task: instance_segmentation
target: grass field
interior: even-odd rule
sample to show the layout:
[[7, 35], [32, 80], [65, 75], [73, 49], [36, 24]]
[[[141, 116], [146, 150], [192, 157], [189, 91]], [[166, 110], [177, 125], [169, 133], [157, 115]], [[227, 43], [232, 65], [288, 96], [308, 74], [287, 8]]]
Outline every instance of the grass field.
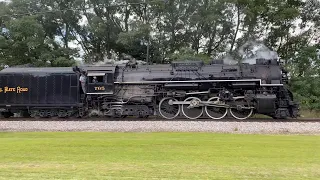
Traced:
[[22, 133], [2, 132], [0, 136], [0, 179], [122, 179], [253, 179], [257, 180], [264, 179], [299, 179], [303, 180], [310, 179], [320, 179], [320, 136], [286, 135], [246, 135], [224, 134], [196, 133], [96, 133], [83, 132], [67, 133], [61, 132], [53, 133], [49, 132], [35, 133]]

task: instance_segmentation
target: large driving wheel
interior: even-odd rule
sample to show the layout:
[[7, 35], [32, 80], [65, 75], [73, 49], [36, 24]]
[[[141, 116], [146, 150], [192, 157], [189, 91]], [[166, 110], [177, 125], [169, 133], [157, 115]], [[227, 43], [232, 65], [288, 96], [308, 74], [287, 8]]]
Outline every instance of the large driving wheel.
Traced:
[[171, 97], [166, 97], [161, 100], [159, 104], [159, 112], [162, 117], [166, 119], [173, 119], [177, 117], [179, 115], [180, 111], [180, 105], [175, 105], [170, 103], [170, 101], [178, 101], [178, 100]]
[[183, 104], [182, 107], [182, 111], [183, 115], [189, 119], [196, 119], [200, 118], [203, 114], [203, 106], [196, 106], [202, 101], [199, 98], [195, 97], [188, 97], [188, 98], [184, 100], [184, 102], [188, 102], [187, 104]]
[[[227, 108], [223, 107], [216, 107], [211, 105], [207, 105], [206, 107], [205, 105], [205, 111], [207, 115], [211, 118], [216, 120], [224, 118], [227, 114], [228, 113]], [[222, 103], [221, 102], [219, 98], [217, 97], [213, 97], [208, 100], [209, 103], [218, 105]]]
[[248, 102], [243, 98], [238, 98], [240, 99], [236, 99], [234, 103], [235, 103], [235, 107], [234, 108], [230, 108], [230, 113], [233, 117], [237, 119], [242, 120], [249, 118], [253, 113], [253, 108], [248, 108], [250, 107], [249, 102]]

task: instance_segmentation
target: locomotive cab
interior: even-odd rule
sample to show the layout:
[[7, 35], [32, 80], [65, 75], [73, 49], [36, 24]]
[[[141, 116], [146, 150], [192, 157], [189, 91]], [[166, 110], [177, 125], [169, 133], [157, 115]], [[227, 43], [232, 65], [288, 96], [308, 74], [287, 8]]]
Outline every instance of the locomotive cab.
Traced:
[[101, 68], [97, 67], [91, 67], [87, 69], [87, 94], [100, 94], [109, 95], [107, 94], [113, 95], [114, 89], [114, 75], [115, 69], [114, 67], [110, 67], [106, 68], [106, 67]]

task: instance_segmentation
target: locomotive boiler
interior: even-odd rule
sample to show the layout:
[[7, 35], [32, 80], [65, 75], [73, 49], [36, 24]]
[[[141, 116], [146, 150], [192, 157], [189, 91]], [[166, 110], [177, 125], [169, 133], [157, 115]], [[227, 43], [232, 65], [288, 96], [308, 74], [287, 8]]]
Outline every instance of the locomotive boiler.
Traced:
[[[143, 118], [156, 115], [166, 119], [182, 118], [195, 119], [201, 118], [222, 119], [228, 115], [234, 118], [242, 120], [250, 117], [254, 114], [263, 114], [276, 119], [289, 118], [295, 118], [299, 116], [299, 104], [294, 101], [292, 92], [287, 87], [288, 78], [287, 73], [276, 59], [257, 59], [254, 64], [241, 63], [229, 66], [222, 61], [215, 61], [209, 64], [205, 64], [200, 61], [184, 61], [158, 65], [139, 65], [132, 63], [121, 65], [112, 65], [94, 66], [86, 65], [77, 67], [61, 68], [8, 68], [0, 71], [0, 106], [3, 116], [10, 117], [15, 112], [22, 112], [33, 117], [69, 117], [73, 116], [84, 117], [94, 110], [105, 117], [122, 118], [133, 116]], [[79, 80], [80, 72], [84, 72], [86, 79], [85, 92], [81, 87]], [[10, 93], [7, 88], [13, 88]]]

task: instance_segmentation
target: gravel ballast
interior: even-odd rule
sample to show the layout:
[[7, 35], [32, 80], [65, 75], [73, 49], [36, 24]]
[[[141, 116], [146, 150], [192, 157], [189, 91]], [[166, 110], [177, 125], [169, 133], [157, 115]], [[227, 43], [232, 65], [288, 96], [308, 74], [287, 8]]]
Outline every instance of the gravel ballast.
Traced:
[[237, 122], [209, 121], [0, 121], [0, 131], [19, 131], [23, 132], [38, 131], [94, 131], [117, 132], [207, 132], [230, 133], [260, 134], [320, 134], [320, 122]]

